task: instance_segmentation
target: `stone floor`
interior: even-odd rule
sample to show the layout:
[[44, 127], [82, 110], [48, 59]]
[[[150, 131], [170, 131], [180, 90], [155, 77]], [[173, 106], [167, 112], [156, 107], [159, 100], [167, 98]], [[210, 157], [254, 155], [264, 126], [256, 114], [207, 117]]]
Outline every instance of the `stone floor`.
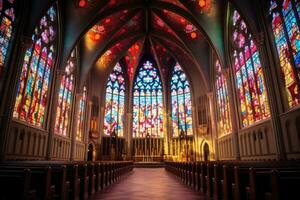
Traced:
[[107, 188], [100, 193], [96, 194], [94, 199], [117, 200], [142, 200], [147, 199], [156, 200], [187, 200], [202, 199], [206, 199], [204, 195], [199, 193], [194, 190], [187, 187], [179, 181], [170, 173], [166, 172], [164, 168], [135, 168], [133, 171], [123, 177], [122, 177], [120, 181]]

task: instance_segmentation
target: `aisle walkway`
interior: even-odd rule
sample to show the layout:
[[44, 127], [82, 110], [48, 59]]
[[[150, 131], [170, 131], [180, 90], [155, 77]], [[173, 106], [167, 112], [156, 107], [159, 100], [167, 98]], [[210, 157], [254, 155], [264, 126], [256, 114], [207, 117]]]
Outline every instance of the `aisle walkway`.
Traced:
[[205, 197], [199, 193], [187, 187], [176, 179], [172, 174], [166, 172], [164, 168], [135, 168], [131, 173], [122, 177], [120, 181], [114, 184], [110, 187], [104, 190], [102, 193], [96, 194], [94, 199], [117, 200], [143, 200], [147, 199], [152, 200], [188, 200], [205, 199]]

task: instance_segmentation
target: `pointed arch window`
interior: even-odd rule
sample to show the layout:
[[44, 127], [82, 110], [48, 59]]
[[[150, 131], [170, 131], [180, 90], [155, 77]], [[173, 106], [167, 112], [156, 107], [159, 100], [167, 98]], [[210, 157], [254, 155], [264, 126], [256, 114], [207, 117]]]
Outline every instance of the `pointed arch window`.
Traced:
[[139, 69], [134, 83], [133, 94], [133, 137], [135, 138], [139, 137], [143, 138], [148, 136], [158, 138], [163, 138], [163, 102], [162, 85], [158, 70], [150, 61], [146, 61]]
[[57, 27], [57, 15], [55, 7], [50, 7], [46, 14], [41, 19], [39, 23], [36, 27], [32, 36], [32, 44], [30, 48], [26, 50], [18, 87], [13, 116], [16, 119], [24, 121], [41, 128], [44, 124], [46, 116], [47, 106], [50, 84], [53, 69], [55, 61], [56, 53]]
[[272, 20], [272, 28], [275, 42], [280, 63], [281, 71], [282, 76], [288, 102], [289, 107], [292, 107], [300, 103], [300, 63], [300, 21], [299, 17], [300, 13], [300, 3], [295, 0], [270, 0], [270, 13]]
[[218, 59], [215, 64], [216, 79], [215, 86], [216, 93], [217, 107], [217, 115], [218, 131], [220, 135], [220, 136], [228, 134], [232, 132], [231, 114], [229, 102], [228, 90], [227, 85], [227, 81], [222, 71], [221, 65]]
[[177, 62], [173, 69], [172, 73], [171, 86], [171, 94], [172, 114], [173, 136], [173, 137], [177, 137], [180, 135], [181, 131], [183, 131], [189, 136], [193, 135], [192, 122], [192, 106], [190, 86], [187, 78], [184, 72], [181, 67]]
[[118, 135], [116, 136], [122, 137], [124, 133], [124, 118], [125, 96], [125, 80], [124, 73], [120, 64], [118, 63], [117, 63], [109, 77], [106, 86], [106, 104], [105, 109], [104, 130], [104, 134], [108, 136], [112, 134], [113, 132]]
[[61, 79], [59, 92], [58, 97], [58, 102], [56, 114], [55, 131], [55, 133], [60, 135], [67, 136], [67, 133], [70, 126], [71, 114], [72, 103], [73, 99], [74, 85], [74, 73], [76, 65], [76, 52], [77, 51], [73, 50], [67, 62], [67, 64], [65, 68], [65, 73], [62, 77]]
[[241, 114], [242, 125], [245, 127], [261, 120], [268, 118], [270, 115], [268, 100], [266, 92], [264, 77], [259, 53], [257, 47], [250, 31], [247, 26], [245, 22], [240, 15], [236, 9], [232, 13], [232, 18], [230, 26], [232, 35], [232, 51], [234, 68], [234, 72], [236, 81], [236, 85], [238, 92], [238, 96]]
[[15, 0], [0, 0], [0, 77], [2, 75], [6, 61], [8, 50], [11, 40], [14, 29], [15, 21], [15, 7], [14, 9], [15, 4]]
[[84, 86], [82, 95], [79, 102], [79, 110], [78, 114], [77, 123], [76, 140], [79, 141], [83, 141], [83, 137], [85, 129], [85, 122], [86, 113], [87, 95], [87, 90], [86, 86]]

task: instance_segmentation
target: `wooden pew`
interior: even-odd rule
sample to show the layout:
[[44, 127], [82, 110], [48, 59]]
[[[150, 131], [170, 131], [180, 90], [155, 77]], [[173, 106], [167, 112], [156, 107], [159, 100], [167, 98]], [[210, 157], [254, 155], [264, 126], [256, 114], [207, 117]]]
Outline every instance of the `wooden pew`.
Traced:
[[95, 192], [97, 192], [101, 190], [101, 185], [102, 179], [101, 181], [102, 177], [101, 164], [102, 163], [98, 162], [97, 163], [96, 162], [94, 166], [95, 176], [96, 176], [95, 179]]
[[271, 192], [266, 192], [265, 195], [265, 199], [268, 200], [275, 199], [273, 200], [284, 199], [295, 199], [295, 197], [299, 196], [300, 175], [300, 169], [295, 169], [293, 170], [287, 170], [289, 171], [283, 170], [279, 171], [277, 170], [273, 170], [272, 169], [270, 183], [271, 181]]
[[72, 164], [68, 165], [67, 166], [67, 181], [71, 182], [70, 183], [70, 187], [69, 194], [70, 199], [79, 200], [80, 198], [80, 180], [78, 176], [78, 165], [76, 164], [72, 165]]
[[195, 176], [194, 174], [195, 178], [195, 183], [194, 188], [199, 191], [200, 189], [200, 164], [201, 163], [197, 162], [195, 164]]
[[214, 167], [213, 169], [213, 164], [211, 163], [207, 163], [206, 166], [207, 166], [206, 170], [207, 172], [205, 178], [206, 189], [206, 193], [207, 197], [212, 197], [213, 185], [212, 186], [213, 171]]
[[242, 199], [246, 199], [246, 187], [248, 186], [249, 182], [249, 168], [247, 167], [243, 167], [235, 166], [234, 169], [234, 183], [232, 183], [232, 189], [233, 199], [238, 200]]
[[[36, 199], [37, 198], [42, 199], [46, 199], [46, 200], [55, 198], [54, 197], [55, 191], [55, 186], [51, 184], [51, 167], [47, 166], [31, 166], [30, 169], [30, 179], [29, 186], [31, 190], [35, 190]], [[0, 165], [0, 169], [4, 171], [7, 170], [23, 171], [26, 167], [18, 165], [13, 166], [15, 165], [8, 166], [2, 165], [1, 167]]]
[[206, 191], [205, 177], [207, 172], [207, 167], [206, 163], [201, 162], [200, 167], [200, 191], [203, 193], [207, 192]]
[[222, 195], [223, 199], [226, 200], [231, 199], [233, 198], [232, 193], [231, 184], [233, 183], [234, 175], [234, 168], [231, 166], [223, 165], [223, 178], [221, 179]]
[[87, 166], [87, 164], [80, 164], [78, 168], [78, 176], [80, 180], [80, 199], [86, 199], [88, 198], [89, 186], [89, 177], [87, 171], [88, 171]]
[[53, 186], [54, 184], [55, 186], [55, 194], [54, 198], [63, 200], [64, 199], [69, 199], [70, 183], [70, 181], [67, 181], [67, 175], [66, 166], [64, 165], [55, 165], [57, 166], [52, 166], [51, 182]]
[[222, 199], [223, 199], [222, 187], [221, 182], [223, 174], [223, 169], [222, 164], [214, 164], [213, 169], [213, 176], [212, 180], [213, 190], [213, 197], [215, 200]]
[[31, 177], [31, 173], [30, 169], [27, 168], [22, 170], [18, 169], [0, 169], [0, 189], [1, 199], [21, 199], [19, 200], [35, 199], [36, 197], [36, 191], [31, 189], [30, 188]]
[[93, 163], [88, 163], [88, 167], [87, 172], [89, 179], [88, 189], [88, 193], [90, 196], [94, 194], [95, 193], [96, 185], [96, 175], [95, 170], [96, 166], [95, 168], [96, 165]]

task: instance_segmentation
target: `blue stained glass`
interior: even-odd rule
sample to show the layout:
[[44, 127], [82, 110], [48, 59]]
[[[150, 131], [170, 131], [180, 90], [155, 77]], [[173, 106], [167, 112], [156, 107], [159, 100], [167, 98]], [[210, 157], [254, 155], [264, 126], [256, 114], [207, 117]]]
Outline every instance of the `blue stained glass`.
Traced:
[[106, 86], [106, 102], [105, 111], [104, 130], [104, 134], [108, 136], [112, 134], [113, 132], [119, 136], [120, 137], [122, 137], [124, 133], [124, 120], [125, 98], [125, 84], [124, 73], [119, 63], [117, 63], [109, 77]]
[[134, 83], [133, 100], [133, 137], [145, 137], [148, 135], [152, 137], [163, 137], [163, 108], [162, 87], [158, 69], [149, 61], [146, 61], [139, 69]]
[[262, 67], [259, 58], [259, 53], [253, 40], [252, 35], [245, 22], [240, 15], [237, 10], [233, 10], [232, 17], [232, 22], [230, 30], [232, 35], [232, 43], [233, 51], [232, 55], [234, 63], [234, 69], [235, 73], [236, 85], [238, 92], [238, 97], [240, 108], [242, 125], [245, 127], [263, 119], [268, 118], [270, 115], [267, 96], [264, 81], [264, 77], [262, 71]]
[[14, 10], [15, 5], [14, 1], [5, 0], [1, 0], [0, 5], [1, 3], [0, 10], [0, 17], [1, 15], [0, 24], [0, 78], [2, 78], [2, 75], [7, 58], [8, 49], [11, 42], [12, 37], [14, 29], [15, 21], [15, 8]]
[[[30, 49], [26, 51], [22, 67], [22, 71], [20, 76], [17, 93], [13, 115], [14, 118], [27, 122], [38, 127], [42, 127], [45, 121], [46, 109], [50, 82], [51, 72], [54, 65], [55, 54], [54, 47], [56, 43], [56, 29], [57, 25], [56, 16], [56, 9], [52, 6], [47, 12], [45, 16], [41, 18], [40, 22], [36, 27], [32, 37], [32, 41], [33, 45]], [[53, 37], [46, 42], [43, 38], [43, 33], [50, 31], [50, 27], [52, 27]], [[8, 11], [9, 15], [13, 18], [11, 11]], [[50, 17], [49, 11], [52, 13]]]
[[184, 131], [186, 135], [193, 135], [192, 124], [192, 107], [191, 100], [190, 87], [186, 76], [180, 65], [177, 62], [173, 70], [172, 74], [171, 83], [171, 92], [172, 114], [173, 136], [174, 137], [178, 137], [182, 130], [183, 131]]
[[[271, 0], [270, 3], [270, 14], [272, 18], [272, 27], [274, 36], [274, 40], [276, 45], [282, 73], [282, 77], [285, 88], [287, 100], [289, 107], [292, 107], [300, 103], [299, 83], [300, 73], [300, 48], [299, 15], [300, 5], [299, 1], [291, 0], [285, 0], [281, 1]], [[293, 8], [296, 8], [297, 13]]]

